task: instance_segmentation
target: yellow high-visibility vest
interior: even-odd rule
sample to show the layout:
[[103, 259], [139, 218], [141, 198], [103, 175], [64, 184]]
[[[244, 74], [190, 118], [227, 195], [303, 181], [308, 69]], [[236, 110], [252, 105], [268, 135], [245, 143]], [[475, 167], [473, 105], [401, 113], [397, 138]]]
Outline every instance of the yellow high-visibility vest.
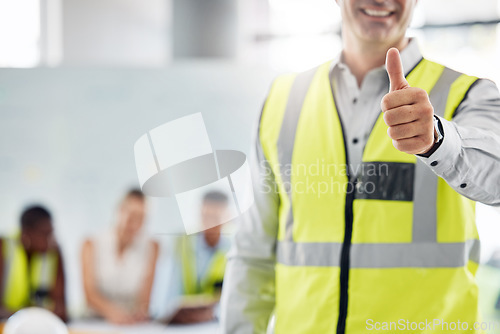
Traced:
[[29, 306], [37, 306], [49, 308], [53, 306], [49, 296], [36, 295], [40, 292], [49, 293], [53, 288], [56, 281], [58, 262], [58, 257], [56, 251], [50, 251], [44, 254], [33, 254], [28, 264], [28, 258], [19, 238], [6, 239], [2, 239], [4, 260], [3, 277], [3, 306], [13, 312]]
[[[350, 181], [343, 128], [332, 93], [329, 76], [330, 61], [308, 72], [281, 76], [273, 84], [261, 116], [259, 138], [276, 179], [280, 198], [276, 274], [276, 333], [437, 333], [477, 333], [470, 329], [478, 319], [478, 289], [475, 278], [479, 260], [479, 240], [475, 222], [475, 203], [459, 194], [414, 156], [394, 149], [381, 114], [373, 128], [364, 150], [360, 175]], [[437, 115], [451, 121], [455, 111], [477, 78], [465, 75], [423, 58], [407, 77], [409, 85], [427, 90]], [[407, 329], [415, 323], [420, 326], [436, 318], [444, 327]], [[457, 322], [467, 323], [468, 329], [456, 328]], [[383, 330], [383, 324], [391, 326], [390, 330]]]
[[182, 263], [182, 270], [184, 295], [196, 295], [198, 294], [213, 295], [216, 289], [216, 285], [222, 283], [223, 280], [226, 262], [226, 256], [222, 251], [216, 250], [203, 276], [199, 279], [197, 270], [195, 248], [194, 242], [189, 237], [185, 236], [179, 240], [178, 251], [180, 252]]

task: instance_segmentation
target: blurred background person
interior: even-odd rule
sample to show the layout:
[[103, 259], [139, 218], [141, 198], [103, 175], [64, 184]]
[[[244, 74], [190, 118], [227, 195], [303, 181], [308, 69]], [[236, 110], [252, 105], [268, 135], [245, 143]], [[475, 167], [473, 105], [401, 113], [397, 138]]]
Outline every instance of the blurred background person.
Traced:
[[19, 234], [11, 238], [0, 238], [0, 287], [4, 288], [0, 290], [0, 318], [6, 318], [17, 311], [27, 307], [36, 306], [45, 308], [53, 312], [63, 320], [67, 320], [65, 296], [65, 282], [62, 256], [55, 239], [51, 215], [47, 209], [41, 206], [31, 206], [24, 210], [21, 216], [20, 226], [21, 230]]
[[172, 286], [176, 290], [177, 296], [181, 296], [181, 305], [171, 319], [171, 323], [194, 323], [214, 320], [223, 280], [226, 261], [226, 253], [229, 247], [229, 241], [221, 236], [222, 223], [227, 212], [228, 198], [224, 193], [217, 191], [212, 191], [205, 194], [202, 201], [200, 215], [201, 223], [204, 231], [193, 235], [180, 237], [177, 241], [173, 274], [175, 278]]
[[88, 306], [100, 316], [113, 323], [122, 324], [130, 324], [147, 321], [149, 317], [149, 303], [159, 248], [158, 244], [145, 234], [143, 230], [146, 211], [146, 202], [144, 194], [139, 190], [134, 189], [129, 191], [119, 205], [116, 223], [113, 228], [85, 241], [82, 251], [82, 269], [84, 290]]

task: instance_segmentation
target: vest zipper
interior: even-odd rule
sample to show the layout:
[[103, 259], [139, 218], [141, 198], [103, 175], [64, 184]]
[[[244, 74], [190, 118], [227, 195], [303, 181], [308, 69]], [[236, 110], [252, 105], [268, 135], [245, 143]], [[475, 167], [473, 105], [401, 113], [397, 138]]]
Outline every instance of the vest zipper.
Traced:
[[[357, 182], [357, 175], [352, 182], [349, 167], [349, 162], [346, 138], [343, 124], [335, 98], [333, 98], [339, 119], [342, 131], [346, 161], [346, 172], [348, 179], [347, 190], [351, 192], [346, 192], [345, 211], [345, 233], [341, 251], [340, 264], [340, 285], [339, 308], [339, 315], [337, 325], [337, 334], [345, 334], [346, 321], [348, 305], [348, 287], [350, 264], [350, 251], [352, 240], [353, 218], [353, 202], [355, 198], [355, 194]], [[422, 62], [424, 58], [420, 58], [419, 62], [404, 76], [406, 77]], [[331, 86], [332, 98], [335, 94]], [[378, 119], [377, 119], [372, 127], [372, 131]]]
[[337, 334], [344, 334], [345, 332], [348, 303], [348, 287], [350, 264], [350, 253], [352, 236], [353, 220], [353, 211], [352, 207], [353, 203], [356, 184], [356, 180], [348, 182], [347, 189], [345, 207], [345, 233], [341, 251], [340, 266], [340, 285], [339, 308], [339, 316], [337, 326]]
[[345, 206], [345, 227], [344, 238], [341, 250], [340, 263], [340, 284], [339, 307], [339, 313], [337, 325], [337, 334], [345, 334], [346, 321], [348, 305], [348, 287], [350, 264], [350, 253], [352, 237], [353, 221], [353, 201], [355, 196], [355, 192], [357, 180], [351, 181], [351, 176], [349, 164], [347, 145], [344, 127], [337, 106], [336, 107], [342, 131], [344, 144], [346, 168], [346, 173], [348, 180], [346, 191]]

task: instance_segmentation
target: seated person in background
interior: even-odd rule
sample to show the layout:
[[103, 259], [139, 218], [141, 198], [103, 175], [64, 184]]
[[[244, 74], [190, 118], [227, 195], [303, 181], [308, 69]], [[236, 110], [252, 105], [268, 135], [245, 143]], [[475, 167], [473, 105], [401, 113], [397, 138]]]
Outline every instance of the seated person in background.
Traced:
[[55, 241], [51, 216], [46, 208], [39, 206], [31, 206], [24, 210], [21, 216], [21, 233], [15, 238], [0, 238], [0, 318], [6, 318], [20, 309], [32, 306], [43, 307], [53, 312], [63, 320], [67, 320], [65, 297], [65, 285], [63, 263], [61, 253]]
[[228, 200], [226, 195], [220, 192], [213, 191], [206, 194], [203, 199], [201, 209], [201, 220], [204, 231], [190, 236], [184, 236], [178, 240], [176, 249], [177, 265], [174, 272], [182, 282], [181, 287], [183, 298], [180, 307], [171, 320], [172, 323], [196, 323], [214, 319], [214, 309], [220, 297], [226, 261], [226, 253], [229, 247], [226, 240], [221, 239], [221, 223], [227, 210]]
[[143, 228], [145, 218], [146, 202], [144, 194], [139, 190], [134, 189], [128, 192], [119, 205], [116, 224], [114, 228], [86, 241], [83, 246], [82, 253], [82, 270], [85, 295], [89, 306], [100, 316], [113, 323], [122, 324], [131, 324], [149, 320], [149, 304], [159, 247], [157, 243], [145, 235]]

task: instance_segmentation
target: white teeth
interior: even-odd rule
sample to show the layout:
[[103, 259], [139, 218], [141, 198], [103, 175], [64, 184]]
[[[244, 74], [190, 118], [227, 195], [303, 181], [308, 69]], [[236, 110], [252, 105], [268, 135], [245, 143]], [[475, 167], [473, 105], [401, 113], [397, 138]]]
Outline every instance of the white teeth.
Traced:
[[376, 10], [368, 9], [364, 9], [365, 14], [370, 15], [368, 16], [381, 17], [385, 17], [390, 15], [391, 13], [390, 11]]

